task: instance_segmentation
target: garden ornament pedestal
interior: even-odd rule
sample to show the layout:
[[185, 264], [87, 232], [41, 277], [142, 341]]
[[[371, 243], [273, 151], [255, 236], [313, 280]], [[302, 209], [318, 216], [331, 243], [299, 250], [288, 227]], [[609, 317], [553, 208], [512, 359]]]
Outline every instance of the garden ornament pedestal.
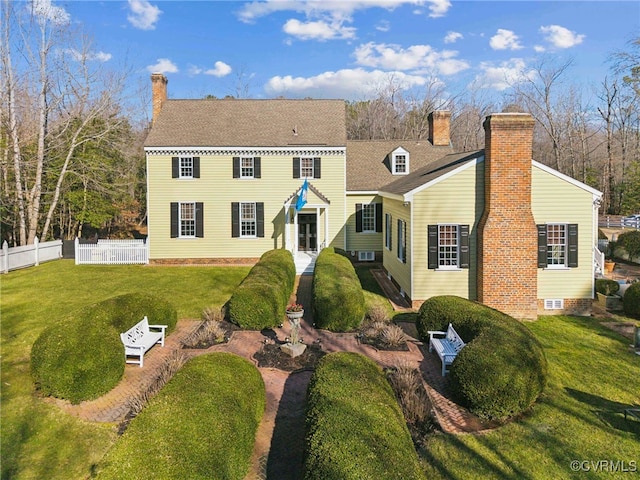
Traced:
[[304, 310], [294, 312], [292, 311], [287, 311], [286, 314], [289, 320], [291, 326], [290, 341], [280, 346], [281, 350], [292, 357], [296, 357], [300, 355], [305, 351], [306, 347], [303, 343], [300, 343], [299, 338], [300, 320], [303, 316]]

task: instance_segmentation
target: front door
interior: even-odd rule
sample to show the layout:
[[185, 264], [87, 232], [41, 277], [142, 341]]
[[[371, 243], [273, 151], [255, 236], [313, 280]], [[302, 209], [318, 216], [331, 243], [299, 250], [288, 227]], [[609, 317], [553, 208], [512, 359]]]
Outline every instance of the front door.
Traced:
[[298, 251], [317, 251], [317, 218], [316, 214], [298, 214]]

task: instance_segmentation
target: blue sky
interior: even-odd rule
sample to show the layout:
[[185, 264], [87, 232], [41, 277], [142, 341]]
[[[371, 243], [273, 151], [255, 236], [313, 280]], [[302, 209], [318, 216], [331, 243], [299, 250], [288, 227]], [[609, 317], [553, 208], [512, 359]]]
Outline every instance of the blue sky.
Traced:
[[627, 41], [640, 34], [640, 1], [517, 1], [379, 0], [305, 1], [168, 1], [146, 0], [110, 1], [67, 1], [35, 0], [45, 8], [53, 8], [94, 38], [95, 60], [118, 66], [126, 59], [137, 81], [147, 81], [151, 72], [163, 72], [169, 78], [169, 98], [199, 98], [209, 94], [220, 97], [237, 94], [237, 85], [248, 85], [247, 95], [253, 98], [300, 97], [363, 99], [372, 95], [392, 78], [402, 86], [420, 89], [432, 81], [442, 82], [451, 92], [462, 92], [470, 85], [478, 85], [489, 94], [500, 94], [521, 75], [526, 75], [541, 58], [555, 61], [573, 58], [570, 80], [586, 87], [600, 83], [608, 72], [607, 57], [614, 51], [624, 49]]

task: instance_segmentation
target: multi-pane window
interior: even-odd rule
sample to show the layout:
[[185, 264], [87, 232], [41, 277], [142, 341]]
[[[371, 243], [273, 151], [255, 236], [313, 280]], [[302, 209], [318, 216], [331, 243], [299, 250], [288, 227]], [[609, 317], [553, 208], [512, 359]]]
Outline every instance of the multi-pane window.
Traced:
[[391, 250], [392, 246], [392, 217], [389, 213], [385, 214], [385, 247], [389, 250]]
[[256, 237], [256, 203], [240, 203], [240, 237]]
[[196, 237], [196, 208], [195, 203], [181, 203], [179, 213], [180, 237]]
[[566, 224], [547, 224], [547, 265], [552, 266], [558, 265], [562, 266], [566, 266], [567, 240]]
[[395, 166], [394, 173], [398, 174], [403, 173], [407, 173], [407, 160], [406, 155], [402, 154], [396, 154], [395, 157]]
[[179, 162], [179, 178], [193, 178], [194, 174], [193, 157], [180, 157]]
[[406, 263], [406, 221], [398, 219], [397, 224], [397, 257], [401, 262]]
[[375, 216], [376, 210], [376, 204], [362, 204], [362, 232], [376, 232], [376, 220]]
[[254, 178], [254, 157], [241, 157], [240, 162], [240, 178]]
[[459, 244], [458, 225], [438, 225], [438, 268], [454, 267], [458, 267]]
[[300, 158], [300, 178], [314, 178], [314, 158]]

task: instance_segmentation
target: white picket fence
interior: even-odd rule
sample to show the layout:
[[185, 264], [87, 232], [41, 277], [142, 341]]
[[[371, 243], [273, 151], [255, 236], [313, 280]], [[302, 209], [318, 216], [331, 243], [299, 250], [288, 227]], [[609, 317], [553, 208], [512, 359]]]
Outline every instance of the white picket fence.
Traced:
[[54, 260], [62, 259], [62, 240], [57, 240], [41, 243], [36, 236], [33, 244], [8, 248], [8, 243], [5, 241], [2, 246], [2, 251], [0, 254], [0, 271], [4, 273], [25, 267], [36, 266], [43, 262]]
[[148, 248], [144, 240], [140, 239], [124, 240], [99, 240], [94, 244], [81, 244], [77, 238], [75, 244], [75, 261], [76, 265], [85, 264], [148, 264]]

